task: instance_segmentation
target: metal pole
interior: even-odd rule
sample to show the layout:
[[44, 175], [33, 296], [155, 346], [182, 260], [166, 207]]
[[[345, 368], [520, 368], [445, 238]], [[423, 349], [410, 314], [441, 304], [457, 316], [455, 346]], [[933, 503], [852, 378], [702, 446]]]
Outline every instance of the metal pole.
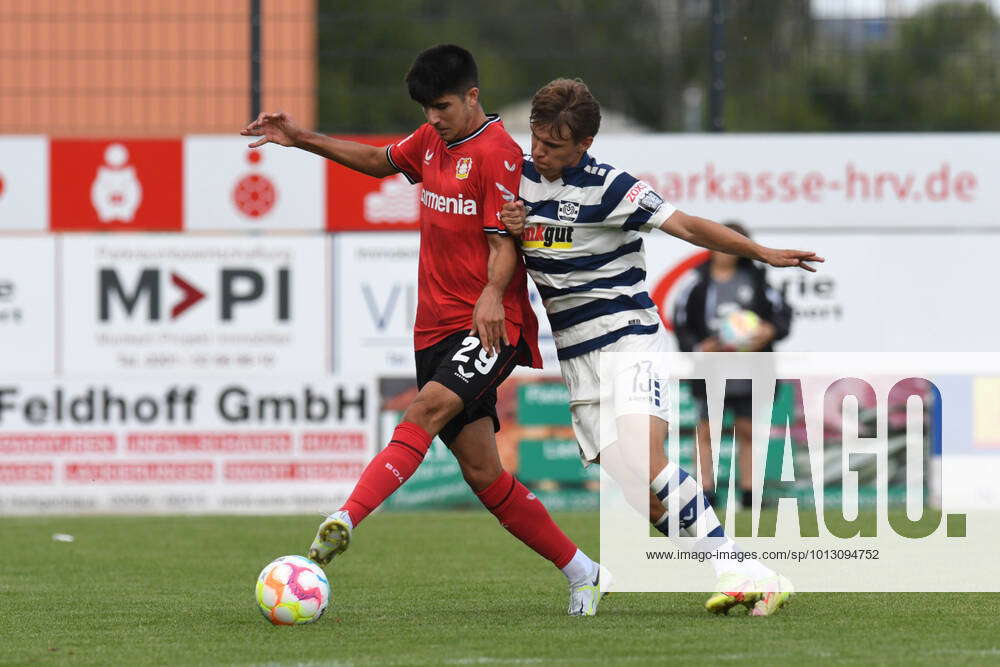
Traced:
[[250, 113], [251, 119], [257, 118], [261, 111], [261, 0], [250, 0]]
[[725, 40], [725, 0], [712, 0], [711, 19], [711, 78], [709, 95], [710, 131], [715, 132], [724, 132], [725, 72], [725, 61], [726, 57]]

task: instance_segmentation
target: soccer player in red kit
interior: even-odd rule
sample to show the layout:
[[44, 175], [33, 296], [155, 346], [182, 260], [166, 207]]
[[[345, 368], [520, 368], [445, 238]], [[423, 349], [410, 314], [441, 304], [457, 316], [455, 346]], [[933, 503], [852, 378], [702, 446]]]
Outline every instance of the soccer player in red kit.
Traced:
[[498, 218], [503, 203], [516, 200], [521, 175], [522, 153], [497, 116], [485, 114], [479, 102], [478, 71], [470, 52], [455, 45], [438, 45], [419, 54], [406, 76], [410, 97], [422, 106], [427, 122], [408, 137], [383, 149], [309, 132], [297, 127], [285, 113], [263, 113], [241, 133], [261, 137], [251, 147], [270, 142], [304, 149], [371, 176], [384, 177], [400, 172], [412, 183], [422, 183], [417, 315], [414, 332], [418, 393], [385, 448], [370, 461], [343, 507], [322, 522], [308, 555], [323, 566], [349, 546], [353, 529], [417, 470], [434, 436], [439, 435], [461, 463], [467, 483], [507, 530], [563, 571], [570, 583], [570, 615], [594, 615], [609, 576], [577, 547], [551, 518], [539, 499], [500, 466], [494, 432], [500, 429], [496, 409], [496, 389], [516, 365], [540, 366], [536, 320], [528, 301], [525, 269], [515, 242]]

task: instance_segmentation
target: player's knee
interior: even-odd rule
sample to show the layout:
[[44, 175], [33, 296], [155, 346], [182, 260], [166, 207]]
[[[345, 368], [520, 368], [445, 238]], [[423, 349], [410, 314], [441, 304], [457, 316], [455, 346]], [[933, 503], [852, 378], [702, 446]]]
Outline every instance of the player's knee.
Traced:
[[472, 490], [477, 493], [481, 492], [491, 485], [499, 478], [502, 473], [502, 469], [499, 462], [489, 461], [479, 461], [475, 462], [465, 461], [459, 461], [463, 477]]
[[461, 408], [460, 403], [457, 407], [445, 400], [441, 400], [434, 396], [427, 396], [420, 393], [408, 407], [402, 418], [406, 421], [419, 425], [430, 434], [435, 435], [455, 416]]

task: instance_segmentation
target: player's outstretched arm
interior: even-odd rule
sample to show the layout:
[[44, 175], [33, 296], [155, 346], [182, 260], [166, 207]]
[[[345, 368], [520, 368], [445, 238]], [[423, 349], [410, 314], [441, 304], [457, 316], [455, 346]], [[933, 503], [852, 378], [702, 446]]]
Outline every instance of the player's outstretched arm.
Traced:
[[517, 247], [514, 241], [510, 236], [488, 233], [487, 238], [490, 248], [488, 262], [488, 281], [474, 307], [471, 335], [479, 337], [483, 348], [491, 356], [498, 353], [501, 343], [509, 345], [505, 324], [505, 314], [503, 304], [504, 292], [514, 275], [519, 259]]
[[763, 262], [774, 267], [798, 267], [811, 272], [817, 271], [809, 262], [825, 262], [823, 258], [810, 251], [768, 248], [759, 244], [731, 229], [709, 219], [692, 216], [677, 209], [660, 227], [664, 232], [691, 243], [708, 249], [745, 257]]
[[365, 174], [381, 178], [397, 172], [388, 161], [385, 149], [360, 143], [337, 139], [299, 127], [285, 112], [263, 112], [239, 134], [246, 136], [252, 136], [261, 138], [248, 145], [252, 148], [269, 143], [306, 150]]

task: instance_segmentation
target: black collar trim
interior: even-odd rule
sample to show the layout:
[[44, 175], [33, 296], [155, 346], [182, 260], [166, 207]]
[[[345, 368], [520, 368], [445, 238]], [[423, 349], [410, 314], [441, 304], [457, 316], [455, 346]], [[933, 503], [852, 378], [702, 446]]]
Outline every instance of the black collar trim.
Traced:
[[451, 149], [473, 139], [481, 134], [486, 128], [492, 124], [500, 121], [500, 118], [498, 114], [487, 114], [487, 120], [472, 133], [465, 137], [445, 145], [447, 149]]

